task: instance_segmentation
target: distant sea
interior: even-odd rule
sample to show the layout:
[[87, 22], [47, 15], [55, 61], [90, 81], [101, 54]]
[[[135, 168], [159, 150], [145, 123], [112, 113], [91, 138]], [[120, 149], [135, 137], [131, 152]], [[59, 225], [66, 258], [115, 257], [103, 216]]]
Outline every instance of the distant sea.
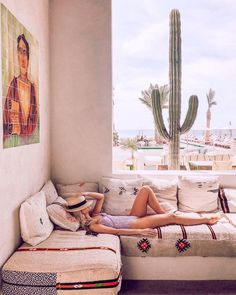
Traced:
[[138, 130], [132, 129], [128, 129], [126, 130], [117, 130], [120, 139], [129, 138], [133, 138], [137, 136], [141, 137], [142, 136], [148, 138], [153, 138], [154, 136], [154, 130], [150, 129]]
[[[154, 138], [154, 130], [152, 129], [142, 129], [144, 130], [138, 129], [127, 129], [125, 130], [117, 130], [120, 139], [131, 138], [133, 138], [137, 136], [140, 137], [142, 136], [148, 138]], [[219, 136], [230, 136], [230, 130], [228, 129], [212, 129], [211, 131], [210, 129], [210, 134], [216, 135]], [[204, 136], [205, 132], [204, 130], [192, 130], [188, 133], [197, 136], [195, 137], [200, 137]], [[236, 138], [236, 129], [232, 129], [232, 137], [235, 138]]]

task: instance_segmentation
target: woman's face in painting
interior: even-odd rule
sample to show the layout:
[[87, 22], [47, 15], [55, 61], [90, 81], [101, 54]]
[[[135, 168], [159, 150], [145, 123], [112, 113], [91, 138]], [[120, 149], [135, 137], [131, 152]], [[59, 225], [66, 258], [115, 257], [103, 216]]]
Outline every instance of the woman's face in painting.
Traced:
[[18, 61], [20, 69], [20, 74], [23, 75], [27, 75], [28, 67], [28, 62], [27, 49], [25, 44], [23, 40], [21, 39], [18, 46]]

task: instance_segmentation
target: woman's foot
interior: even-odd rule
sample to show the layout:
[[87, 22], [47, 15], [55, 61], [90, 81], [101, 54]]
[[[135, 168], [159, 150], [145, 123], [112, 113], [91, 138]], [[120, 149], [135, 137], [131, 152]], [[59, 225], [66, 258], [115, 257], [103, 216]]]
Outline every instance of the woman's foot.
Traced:
[[208, 218], [207, 224], [212, 225], [216, 224], [220, 219], [224, 217], [224, 214], [222, 213], [217, 213]]

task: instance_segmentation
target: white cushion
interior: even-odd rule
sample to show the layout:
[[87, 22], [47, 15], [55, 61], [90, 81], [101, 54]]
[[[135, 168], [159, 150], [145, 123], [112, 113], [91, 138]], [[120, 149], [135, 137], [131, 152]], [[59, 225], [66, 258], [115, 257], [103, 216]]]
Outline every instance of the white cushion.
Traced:
[[47, 207], [47, 211], [50, 218], [53, 223], [59, 226], [64, 229], [67, 229], [73, 231], [77, 231], [80, 225], [79, 221], [71, 214], [65, 210], [64, 206], [68, 205], [67, 204], [67, 203], [63, 198], [59, 197], [58, 197], [53, 204], [52, 204]]
[[[100, 295], [113, 295], [118, 294], [121, 281], [121, 258], [119, 237], [111, 234], [99, 234], [96, 238], [92, 235], [86, 235], [85, 230], [74, 232], [59, 230], [54, 230], [49, 238], [36, 247], [42, 249], [42, 251], [31, 251], [27, 244], [23, 244], [21, 248], [27, 251], [16, 251], [5, 264], [1, 273], [5, 279], [4, 295]], [[68, 290], [69, 288], [57, 290], [55, 285], [61, 283], [68, 286], [74, 285], [75, 289]], [[109, 284], [103, 284], [112, 287], [103, 288], [101, 281]], [[58, 251], [46, 251], [43, 249], [54, 249]], [[85, 285], [92, 288], [87, 289]], [[82, 286], [79, 282], [84, 282]], [[84, 289], [80, 288], [84, 285]]]
[[217, 200], [218, 198], [219, 180], [218, 176], [196, 175], [192, 176], [180, 176], [178, 184], [179, 188], [178, 194], [179, 206], [179, 211], [190, 212], [214, 212], [218, 210], [218, 204]]
[[34, 246], [48, 238], [51, 233], [53, 229], [53, 224], [50, 220], [46, 208], [46, 199], [44, 191], [40, 191], [34, 195], [29, 198], [21, 204], [20, 211], [20, 217], [21, 235], [23, 240], [33, 246]]
[[57, 184], [56, 187], [57, 185], [58, 194], [64, 198], [66, 199], [66, 198], [71, 196], [74, 194], [81, 192], [98, 192], [98, 183], [94, 182], [80, 182], [82, 183], [68, 184]]
[[103, 207], [105, 212], [112, 215], [127, 215], [129, 214], [138, 191], [142, 185], [142, 178], [136, 179], [131, 179], [127, 180], [114, 178], [109, 178], [103, 177], [101, 181], [102, 192], [103, 192], [105, 196], [104, 203]]
[[46, 184], [45, 184], [41, 190], [45, 191], [46, 198], [46, 202], [48, 206], [49, 205], [53, 203], [58, 197], [58, 195], [55, 187], [51, 180], [48, 180]]
[[[177, 182], [178, 184], [177, 179], [173, 180], [164, 179], [150, 178], [143, 178], [143, 185], [148, 185], [154, 192], [163, 209], [167, 212], [172, 212], [177, 211]], [[155, 212], [150, 208], [148, 208], [148, 214], [153, 213]]]
[[220, 205], [223, 212], [228, 213], [236, 213], [236, 189], [226, 188], [220, 188], [219, 197]]

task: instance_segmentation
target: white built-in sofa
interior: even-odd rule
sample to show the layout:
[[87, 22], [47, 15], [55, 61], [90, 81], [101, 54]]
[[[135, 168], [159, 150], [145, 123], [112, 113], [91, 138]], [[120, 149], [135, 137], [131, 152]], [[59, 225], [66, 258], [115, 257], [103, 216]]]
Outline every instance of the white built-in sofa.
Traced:
[[[132, 280], [236, 280], [236, 213], [225, 213], [224, 217], [215, 225], [211, 226], [206, 225], [188, 226], [170, 225], [157, 228], [157, 236], [153, 238], [140, 236], [117, 236], [102, 234], [88, 236], [84, 230], [74, 232], [57, 228], [52, 230], [48, 238], [34, 246], [24, 243], [13, 254], [3, 267], [2, 275], [3, 281], [3, 294], [7, 295], [12, 294], [29, 294], [117, 294], [121, 287], [122, 278]], [[103, 192], [107, 198], [104, 205], [108, 213], [113, 213], [127, 212], [135, 196], [128, 191], [132, 186], [132, 182], [138, 181], [142, 178], [142, 184], [149, 184], [150, 178], [156, 183], [166, 181], [174, 182], [176, 178], [176, 173], [167, 173], [157, 174], [147, 171], [144, 176], [137, 172], [128, 174], [117, 173], [103, 179], [99, 184], [99, 190]], [[236, 175], [232, 172], [216, 174], [207, 171], [202, 174], [208, 177], [215, 176], [219, 177], [220, 186], [224, 188], [236, 188]], [[77, 187], [74, 185], [71, 192], [69, 186], [59, 187], [66, 198]], [[208, 214], [210, 213], [196, 213], [192, 212], [182, 213], [178, 210], [175, 214], [187, 214], [191, 216]], [[112, 198], [116, 187], [121, 188], [118, 194], [118, 203]], [[189, 173], [182, 171], [182, 178], [187, 177]], [[181, 203], [178, 188], [177, 205]], [[194, 195], [194, 191], [189, 190], [189, 198]], [[221, 206], [221, 200], [217, 199], [218, 205]], [[194, 173], [198, 178], [201, 173]], [[164, 201], [163, 206], [167, 206]]]

